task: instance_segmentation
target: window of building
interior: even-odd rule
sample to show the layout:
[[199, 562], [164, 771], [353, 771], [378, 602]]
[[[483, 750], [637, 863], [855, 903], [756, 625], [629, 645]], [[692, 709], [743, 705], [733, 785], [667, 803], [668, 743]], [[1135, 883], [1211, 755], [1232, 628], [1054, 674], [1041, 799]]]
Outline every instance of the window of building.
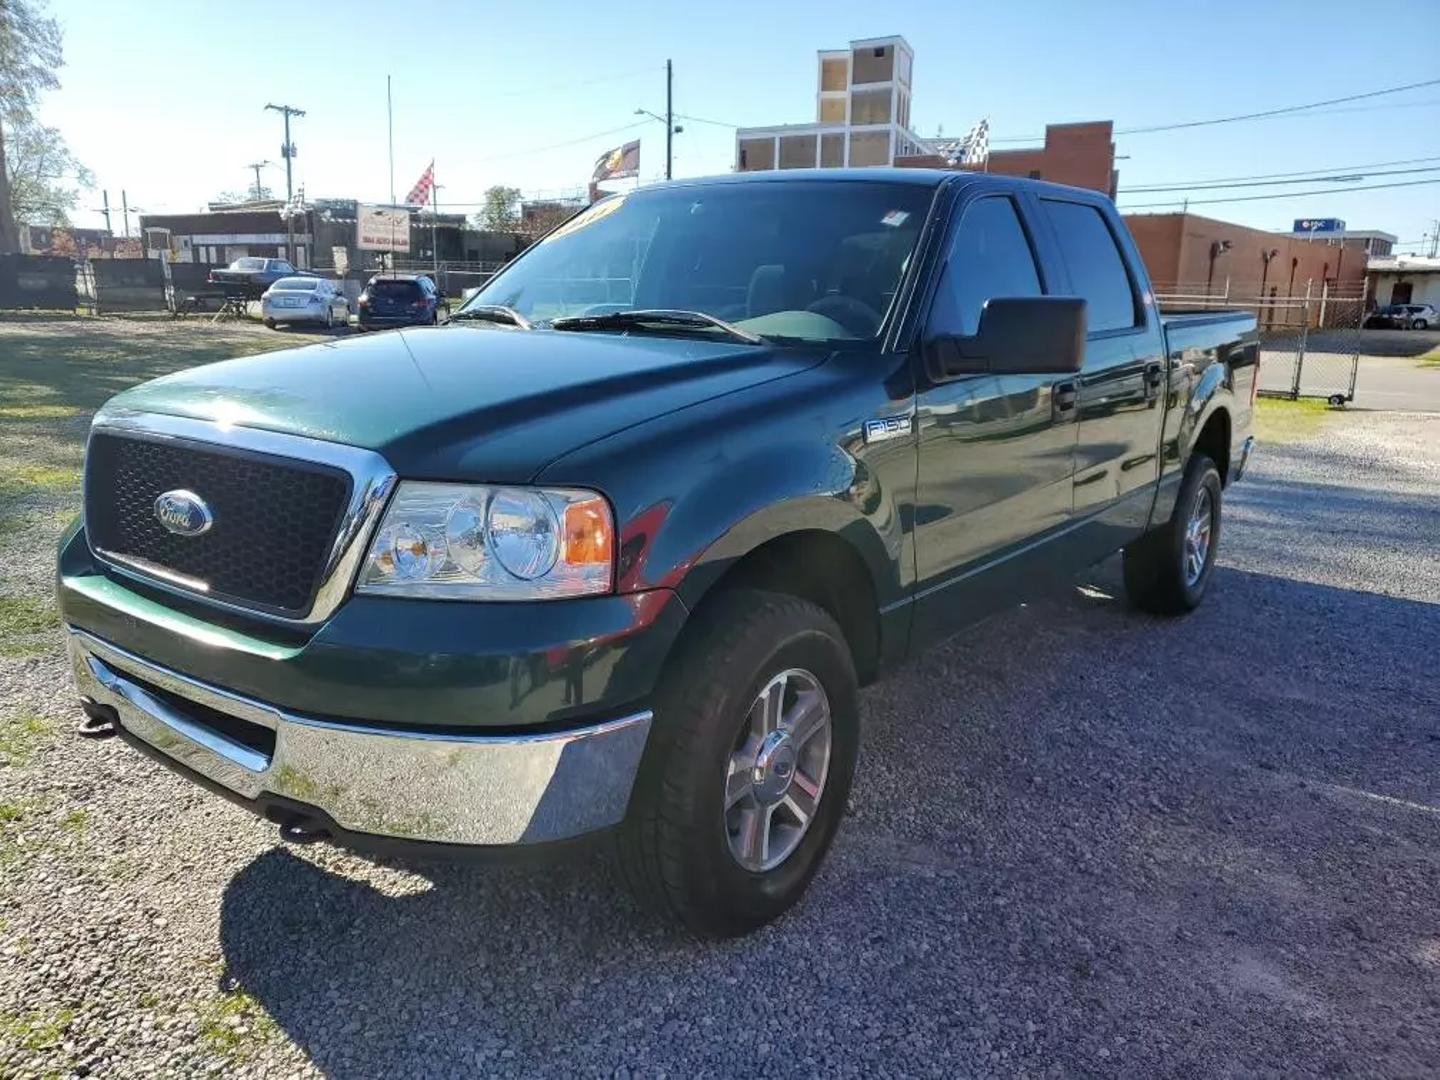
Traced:
[[774, 140], [768, 136], [763, 138], [745, 139], [741, 140], [739, 154], [739, 171], [749, 171], [766, 170], [775, 168], [774, 151]]
[[847, 61], [843, 58], [829, 58], [821, 60], [821, 91], [842, 91], [847, 89]]
[[1033, 169], [1028, 171], [1028, 178], [1034, 180], [1038, 180], [1042, 179], [1042, 172], [1038, 169]]
[[782, 169], [795, 168], [814, 168], [817, 161], [817, 138], [814, 134], [781, 136], [778, 167]]
[[868, 131], [864, 132], [854, 132], [850, 135], [849, 162], [850, 166], [881, 166], [890, 164], [888, 131]]
[[909, 95], [903, 91], [899, 91], [897, 118], [899, 124], [903, 127], [908, 127], [909, 123], [910, 104]]
[[820, 121], [826, 123], [843, 123], [845, 119], [845, 107], [846, 103], [844, 97], [825, 97], [820, 100], [819, 115]]
[[891, 110], [892, 94], [890, 87], [852, 91], [850, 99], [850, 124], [855, 125], [889, 123], [891, 119]]
[[1087, 301], [1087, 323], [1089, 332], [1094, 333], [1136, 326], [1138, 312], [1135, 293], [1114, 236], [1099, 210], [1091, 205], [1046, 199], [1041, 203], [1054, 229], [1070, 276], [1072, 289]]
[[1032, 251], [1011, 199], [1003, 197], [987, 197], [968, 207], [956, 233], [931, 312], [930, 327], [933, 333], [966, 336], [976, 334], [983, 305], [992, 298], [1041, 296], [1041, 284]]
[[822, 134], [820, 142], [820, 165], [827, 168], [840, 167], [844, 166], [844, 134]]
[[852, 84], [878, 83], [891, 81], [894, 75], [894, 50], [891, 45], [852, 50]]

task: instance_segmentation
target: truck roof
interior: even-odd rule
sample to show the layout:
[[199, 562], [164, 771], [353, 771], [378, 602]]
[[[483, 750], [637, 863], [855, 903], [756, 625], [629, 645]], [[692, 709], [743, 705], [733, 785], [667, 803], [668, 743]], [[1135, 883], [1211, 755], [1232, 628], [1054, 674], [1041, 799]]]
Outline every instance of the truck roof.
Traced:
[[1078, 188], [1046, 181], [973, 171], [930, 168], [858, 167], [854, 168], [820, 168], [750, 171], [658, 182], [645, 185], [640, 190], [738, 183], [780, 183], [810, 181], [889, 183], [934, 188], [950, 181], [1014, 189], [1021, 188], [1037, 192], [1065, 193], [1071, 196], [1081, 195], [1091, 199], [1104, 199], [1103, 194], [1088, 188]]

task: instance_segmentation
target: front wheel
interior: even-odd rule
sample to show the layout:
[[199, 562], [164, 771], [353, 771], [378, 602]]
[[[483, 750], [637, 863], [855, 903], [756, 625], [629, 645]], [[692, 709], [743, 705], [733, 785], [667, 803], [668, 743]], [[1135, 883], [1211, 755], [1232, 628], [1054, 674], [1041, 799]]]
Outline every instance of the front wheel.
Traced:
[[697, 935], [719, 937], [743, 934], [779, 916], [800, 898], [822, 861], [843, 816], [858, 752], [857, 679], [842, 632], [825, 610], [798, 598], [756, 590], [733, 590], [717, 597], [701, 612], [667, 668], [656, 694], [654, 725], [618, 845], [622, 870], [641, 902], [672, 916]]
[[1423, 331], [1428, 329], [1428, 321], [1422, 318], [1414, 320], [1413, 325], [1414, 330]]
[[1136, 608], [1158, 614], [1182, 614], [1197, 608], [1204, 596], [1213, 570], [1220, 535], [1222, 488], [1217, 468], [1205, 454], [1193, 453], [1169, 522], [1124, 548], [1123, 565], [1127, 597]]

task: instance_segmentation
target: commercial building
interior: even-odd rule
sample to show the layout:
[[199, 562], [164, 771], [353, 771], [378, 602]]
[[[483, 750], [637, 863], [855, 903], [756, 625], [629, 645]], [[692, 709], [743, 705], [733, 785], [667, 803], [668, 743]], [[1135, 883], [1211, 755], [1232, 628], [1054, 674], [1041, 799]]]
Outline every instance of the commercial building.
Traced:
[[1231, 297], [1281, 299], [1304, 297], [1308, 288], [1315, 297], [1328, 290], [1331, 295], [1359, 296], [1365, 279], [1366, 254], [1359, 239], [1338, 244], [1245, 227], [1184, 212], [1124, 216], [1158, 293], [1192, 295], [1223, 294], [1228, 286]]
[[[1114, 164], [1113, 122], [1108, 120], [1046, 125], [1043, 146], [991, 151], [983, 168], [985, 172], [1047, 181], [1095, 190], [1114, 197], [1118, 180]], [[918, 155], [901, 157], [895, 161], [896, 166], [977, 169], [981, 166], [951, 166], [941, 154], [931, 151]]]
[[[141, 234], [144, 238], [146, 254], [153, 258], [167, 257], [172, 262], [223, 265], [241, 257], [252, 256], [284, 259], [287, 248], [287, 223], [281, 216], [281, 203], [270, 202], [191, 214], [145, 214], [140, 217]], [[306, 209], [292, 221], [296, 266], [304, 268], [314, 264], [313, 210]]]
[[[795, 168], [881, 166], [963, 168], [947, 162], [943, 139], [925, 140], [910, 129], [914, 51], [902, 36], [853, 40], [846, 49], [818, 52], [814, 122], [737, 129], [735, 169], [742, 171]], [[1111, 121], [1047, 125], [1043, 146], [991, 151], [986, 169], [992, 173], [1049, 180], [1114, 194], [1116, 180]]]
[[1402, 256], [1373, 257], [1368, 261], [1367, 306], [1397, 304], [1429, 304], [1440, 309], [1440, 257]]
[[736, 138], [736, 171], [753, 171], [783, 168], [894, 166], [896, 158], [928, 152], [925, 143], [909, 129], [914, 51], [902, 36], [852, 40], [848, 48], [818, 52], [814, 122], [737, 129]]
[[1361, 250], [1369, 256], [1389, 256], [1398, 238], [1393, 234], [1377, 230], [1348, 230], [1343, 220], [1331, 218], [1294, 219], [1294, 226], [1289, 235], [1298, 239], [1311, 239], [1331, 245]]

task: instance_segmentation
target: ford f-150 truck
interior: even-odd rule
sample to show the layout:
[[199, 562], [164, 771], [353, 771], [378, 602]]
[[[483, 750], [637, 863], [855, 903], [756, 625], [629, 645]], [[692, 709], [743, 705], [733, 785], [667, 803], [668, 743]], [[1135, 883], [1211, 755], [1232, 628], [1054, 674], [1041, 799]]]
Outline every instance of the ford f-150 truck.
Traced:
[[671, 183], [603, 199], [559, 227], [496, 276], [443, 327], [337, 341], [195, 368], [122, 392], [95, 416], [87, 448], [84, 513], [61, 539], [57, 586], [76, 680], [90, 723], [278, 824], [284, 836], [357, 847], [543, 848], [604, 835], [640, 895], [700, 934], [741, 934], [786, 910], [815, 874], [844, 814], [862, 734], [856, 690], [923, 648], [1122, 549], [1128, 596], [1144, 611], [1180, 614], [1200, 603], [1212, 579], [1225, 489], [1245, 468], [1258, 367], [1256, 321], [1244, 312], [1161, 316], [1137, 252], [1110, 200], [1091, 192], [990, 175], [932, 170], [785, 171]]

